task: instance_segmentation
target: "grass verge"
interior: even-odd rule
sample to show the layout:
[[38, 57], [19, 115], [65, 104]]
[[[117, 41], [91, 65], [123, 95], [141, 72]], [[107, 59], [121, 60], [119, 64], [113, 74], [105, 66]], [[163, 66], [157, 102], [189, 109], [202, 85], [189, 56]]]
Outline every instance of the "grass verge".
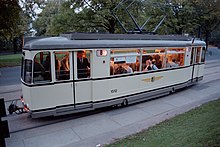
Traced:
[[180, 146], [197, 146], [195, 147], [204, 146], [220, 146], [220, 99], [215, 101], [210, 102], [190, 111], [163, 122], [139, 133], [118, 141], [112, 144], [106, 145], [104, 146], [109, 147], [119, 147], [117, 146], [124, 147], [152, 147], [161, 146], [165, 147]]
[[1, 55], [0, 58], [0, 69], [2, 67], [6, 67], [17, 66], [21, 65], [22, 55], [20, 54], [13, 54], [9, 55]]

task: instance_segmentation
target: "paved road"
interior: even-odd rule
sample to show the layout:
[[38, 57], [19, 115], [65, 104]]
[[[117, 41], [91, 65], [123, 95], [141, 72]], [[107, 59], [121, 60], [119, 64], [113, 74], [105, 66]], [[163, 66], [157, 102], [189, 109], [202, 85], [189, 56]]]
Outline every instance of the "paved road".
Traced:
[[20, 84], [20, 79], [21, 67], [19, 66], [15, 66], [17, 67], [10, 67], [4, 68], [0, 68], [0, 86], [2, 86], [15, 85]]

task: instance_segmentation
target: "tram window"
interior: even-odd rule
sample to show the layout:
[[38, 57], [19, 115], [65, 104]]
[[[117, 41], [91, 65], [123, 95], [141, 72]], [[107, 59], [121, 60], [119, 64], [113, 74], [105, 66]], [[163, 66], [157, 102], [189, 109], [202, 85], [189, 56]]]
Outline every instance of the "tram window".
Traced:
[[192, 65], [194, 61], [193, 62], [194, 57], [194, 53], [195, 49], [194, 46], [191, 51], [191, 54], [190, 65]]
[[139, 50], [137, 49], [122, 49], [120, 50], [111, 50], [111, 55], [119, 55], [122, 54], [120, 55], [127, 54], [139, 53]]
[[206, 48], [204, 47], [203, 46], [202, 51], [201, 62], [204, 63], [205, 61], [205, 56]]
[[157, 53], [165, 53], [165, 49], [163, 48], [156, 48], [154, 49], [143, 49], [143, 54]]
[[143, 71], [154, 70], [162, 69], [163, 67], [163, 62], [165, 54], [146, 54], [148, 55], [143, 55], [142, 58], [142, 69]]
[[77, 53], [77, 77], [78, 79], [85, 78], [89, 78], [90, 76], [90, 51], [86, 51], [83, 50], [79, 51]]
[[199, 63], [200, 61], [200, 59], [201, 47], [198, 47], [197, 50], [196, 59], [196, 63]]
[[25, 63], [24, 64], [25, 60], [24, 62], [24, 57], [22, 56], [21, 69], [21, 77], [24, 81], [24, 75]]
[[25, 59], [24, 61], [23, 59], [22, 73], [23, 71], [22, 78], [25, 83], [26, 83], [30, 84], [32, 81], [32, 76], [31, 78], [32, 72], [32, 61], [27, 59]]
[[125, 50], [112, 50], [111, 52], [111, 56], [112, 56], [110, 60], [110, 75], [126, 74], [136, 72], [140, 71], [139, 70], [140, 65], [139, 61], [140, 57], [139, 56], [140, 51], [137, 49], [127, 49], [129, 50], [123, 49]]
[[162, 69], [163, 67], [165, 53], [165, 49], [143, 49], [142, 62], [142, 71], [155, 70]]
[[170, 68], [175, 67], [184, 66], [184, 64], [185, 60], [184, 62], [185, 54], [185, 48], [181, 49], [168, 49], [166, 57], [166, 68]]
[[70, 78], [70, 71], [69, 56], [69, 52], [55, 52], [54, 55], [55, 55], [54, 60], [55, 58], [55, 66], [56, 76], [56, 80], [69, 80]]
[[37, 54], [36, 54], [34, 58], [34, 64], [33, 73], [33, 77], [34, 83], [43, 82], [50, 82], [51, 80], [51, 70], [50, 65], [51, 67], [50, 60], [51, 60], [50, 57], [50, 52], [41, 52]]

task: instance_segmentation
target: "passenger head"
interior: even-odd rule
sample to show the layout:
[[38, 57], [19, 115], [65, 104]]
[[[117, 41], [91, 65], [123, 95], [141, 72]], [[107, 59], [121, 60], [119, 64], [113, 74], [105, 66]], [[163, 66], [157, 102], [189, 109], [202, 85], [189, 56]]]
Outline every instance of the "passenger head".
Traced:
[[154, 60], [153, 58], [152, 63], [155, 64], [156, 62], [155, 58]]
[[50, 61], [50, 55], [47, 55], [46, 57], [46, 61]]
[[79, 51], [78, 50], [77, 55], [78, 58], [82, 58], [83, 57], [85, 52], [83, 51]]
[[156, 61], [160, 60], [160, 56], [159, 55], [155, 55], [155, 57], [154, 57]]
[[150, 56], [149, 57], [148, 55], [146, 60], [148, 60], [152, 61], [154, 59]]

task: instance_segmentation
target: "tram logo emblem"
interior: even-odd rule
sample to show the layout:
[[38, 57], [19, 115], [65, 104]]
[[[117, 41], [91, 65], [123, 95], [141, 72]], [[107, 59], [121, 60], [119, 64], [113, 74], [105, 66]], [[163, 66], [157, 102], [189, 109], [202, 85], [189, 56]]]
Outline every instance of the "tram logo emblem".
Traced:
[[163, 78], [163, 76], [156, 76], [158, 77], [152, 76], [154, 77], [144, 79], [141, 81], [148, 82], [154, 82]]
[[154, 82], [155, 81], [155, 77], [151, 77], [151, 82]]

